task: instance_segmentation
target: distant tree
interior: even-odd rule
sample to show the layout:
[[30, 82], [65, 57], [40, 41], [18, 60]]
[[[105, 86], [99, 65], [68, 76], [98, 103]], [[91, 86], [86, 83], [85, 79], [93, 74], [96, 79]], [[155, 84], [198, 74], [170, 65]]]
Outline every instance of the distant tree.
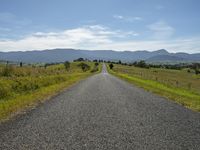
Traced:
[[97, 62], [96, 61], [95, 66], [98, 66], [100, 64]]
[[146, 64], [144, 60], [142, 60], [138, 62], [137, 65], [138, 67], [145, 68]]
[[81, 68], [84, 72], [88, 70], [90, 70], [90, 66], [88, 64], [84, 63], [82, 63], [78, 64], [79, 68], [80, 66]]
[[145, 68], [149, 68], [151, 66], [147, 64], [146, 64], [144, 60], [142, 60], [138, 62], [134, 62], [133, 65], [137, 67]]
[[98, 67], [99, 63], [97, 62], [95, 62], [95, 64], [92, 70], [91, 71], [92, 73], [98, 71], [100, 69]]
[[113, 69], [114, 65], [112, 63], [110, 64], [109, 65], [110, 69]]
[[137, 61], [133, 62], [133, 64], [131, 65], [137, 66]]
[[22, 61], [21, 63], [20, 61], [20, 67], [24, 66], [23, 65]]
[[200, 67], [200, 63], [193, 63], [191, 66], [192, 70], [193, 68], [195, 72], [195, 74], [200, 74], [200, 69], [199, 71]]
[[46, 69], [48, 65], [46, 63], [44, 66], [45, 70]]
[[196, 67], [195, 72], [196, 75], [200, 74], [200, 72]]
[[70, 66], [70, 62], [69, 61], [65, 61], [64, 64], [66, 70], [69, 70]]
[[130, 64], [129, 62], [128, 66], [132, 66], [131, 62]]
[[84, 58], [79, 58], [73, 61], [76, 61], [74, 62], [80, 61], [84, 61]]

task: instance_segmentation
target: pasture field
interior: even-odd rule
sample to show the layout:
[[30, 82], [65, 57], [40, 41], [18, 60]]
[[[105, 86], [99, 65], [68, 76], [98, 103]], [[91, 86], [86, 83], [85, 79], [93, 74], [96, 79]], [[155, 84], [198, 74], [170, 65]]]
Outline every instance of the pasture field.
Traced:
[[196, 75], [195, 73], [186, 71], [188, 70], [187, 68], [180, 70], [165, 69], [159, 68], [150, 68], [148, 69], [131, 66], [115, 64], [112, 70], [107, 67], [110, 73], [128, 81], [149, 91], [153, 92], [170, 99], [184, 106], [197, 111], [200, 111], [200, 75]]
[[80, 80], [84, 79], [89, 76], [98, 72], [101, 70], [101, 63], [97, 66], [92, 62], [82, 62], [90, 66], [84, 70], [80, 67], [81, 62], [71, 62], [69, 68], [67, 68], [62, 64], [58, 64], [46, 66], [32, 65], [25, 65], [21, 67], [18, 65], [10, 65], [0, 64], [0, 120], [9, 118], [11, 116], [21, 112], [26, 109], [31, 107], [31, 108], [42, 102], [47, 99], [66, 88]]

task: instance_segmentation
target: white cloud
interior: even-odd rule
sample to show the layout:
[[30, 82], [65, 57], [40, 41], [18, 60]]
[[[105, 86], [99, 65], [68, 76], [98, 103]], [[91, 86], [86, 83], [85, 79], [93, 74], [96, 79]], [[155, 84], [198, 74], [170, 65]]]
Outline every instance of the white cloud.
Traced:
[[171, 37], [174, 33], [175, 31], [176, 30], [165, 22], [163, 21], [159, 21], [157, 22], [156, 22], [148, 26], [148, 28], [152, 31], [153, 37], [153, 38], [158, 39], [165, 39]]
[[200, 52], [200, 37], [184, 39], [164, 39], [140, 40], [136, 40], [135, 37], [138, 34], [133, 31], [126, 32], [119, 30], [112, 30], [107, 27], [100, 25], [94, 25], [92, 26], [85, 26], [77, 28], [56, 32], [37, 32], [18, 40], [6, 40], [0, 39], [0, 51], [36, 50], [48, 49], [59, 48], [68, 48], [83, 49], [96, 50], [100, 49], [129, 50], [155, 50], [164, 48], [169, 50], [172, 52], [187, 52], [189, 53]]
[[103, 45], [108, 44], [113, 42], [113, 38], [117, 38], [119, 39], [128, 37], [137, 36], [137, 33], [136, 33], [132, 31], [124, 32], [119, 30], [115, 30], [113, 31], [108, 28], [104, 26], [98, 25], [95, 25], [91, 26], [85, 26], [78, 28], [70, 29], [58, 32], [37, 32], [18, 40], [0, 40], [0, 50], [2, 51], [23, 50], [43, 49], [60, 48], [65, 48], [67, 47], [91, 49], [95, 48], [98, 45]]
[[137, 17], [126, 16], [118, 15], [114, 15], [113, 18], [121, 20], [128, 22], [140, 21], [144, 19], [143, 18], [136, 16]]

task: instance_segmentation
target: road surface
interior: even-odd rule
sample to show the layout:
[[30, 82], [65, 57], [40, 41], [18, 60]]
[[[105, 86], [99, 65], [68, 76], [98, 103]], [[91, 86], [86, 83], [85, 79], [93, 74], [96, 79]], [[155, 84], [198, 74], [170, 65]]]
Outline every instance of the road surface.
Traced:
[[153, 149], [166, 149], [175, 150], [200, 149], [200, 113], [192, 111], [163, 98], [143, 90], [117, 78], [107, 73], [104, 65], [102, 72], [78, 83], [69, 89], [27, 113], [0, 125], [0, 150], [9, 149], [16, 150], [31, 149], [46, 150], [64, 149], [68, 150], [72, 149], [76, 150], [81, 149], [85, 150], [108, 149], [118, 150], [131, 149], [137, 149], [135, 150], [145, 149], [149, 150]]

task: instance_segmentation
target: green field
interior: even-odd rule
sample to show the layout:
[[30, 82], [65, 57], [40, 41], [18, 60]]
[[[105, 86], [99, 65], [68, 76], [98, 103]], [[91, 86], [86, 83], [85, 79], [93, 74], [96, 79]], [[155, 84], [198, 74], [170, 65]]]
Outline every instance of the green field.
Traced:
[[128, 81], [149, 91], [153, 92], [170, 99], [184, 106], [194, 110], [196, 111], [200, 111], [200, 75], [197, 75], [193, 73], [189, 73], [188, 74], [187, 69], [177, 70], [166, 69], [156, 68], [152, 68], [148, 69], [131, 66], [120, 65], [118, 64], [114, 64], [114, 68], [112, 70], [108, 69], [110, 73]]
[[0, 120], [8, 118], [13, 115], [17, 114], [30, 107], [33, 107], [39, 103], [40, 103], [59, 92], [60, 91], [82, 79], [84, 79], [89, 76], [98, 72], [101, 70], [101, 64], [96, 67], [93, 62], [83, 62], [90, 67], [84, 70], [78, 65], [82, 62], [74, 62], [70, 64], [70, 68], [68, 69], [65, 68], [64, 64], [51, 65], [46, 67], [36, 65], [32, 66], [28, 65], [21, 67], [17, 65], [9, 65], [1, 64], [0, 67]]

